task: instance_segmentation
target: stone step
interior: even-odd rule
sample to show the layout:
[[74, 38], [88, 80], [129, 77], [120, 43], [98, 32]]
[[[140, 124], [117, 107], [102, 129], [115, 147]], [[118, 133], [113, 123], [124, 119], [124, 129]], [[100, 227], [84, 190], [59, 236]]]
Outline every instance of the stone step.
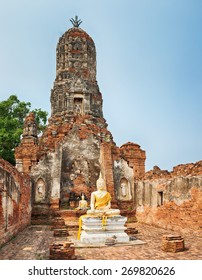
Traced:
[[62, 228], [58, 228], [60, 229], [55, 228], [53, 231], [54, 233], [53, 232], [54, 237], [58, 237], [67, 236], [69, 235], [68, 231], [66, 227]]
[[105, 226], [107, 227], [91, 227], [93, 228], [87, 227], [82, 227], [82, 230], [84, 230], [89, 233], [91, 232], [95, 233], [96, 232], [104, 231], [109, 232], [122, 232], [126, 230], [126, 228], [124, 227], [116, 227], [116, 228], [108, 226], [109, 227]]

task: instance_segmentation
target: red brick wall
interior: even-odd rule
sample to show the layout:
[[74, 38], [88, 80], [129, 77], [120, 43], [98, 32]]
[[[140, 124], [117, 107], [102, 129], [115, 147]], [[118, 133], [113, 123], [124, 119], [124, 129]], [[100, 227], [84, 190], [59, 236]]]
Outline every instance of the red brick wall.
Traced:
[[158, 207], [152, 207], [148, 205], [144, 205], [144, 211], [140, 211], [139, 208], [136, 213], [138, 221], [156, 226], [167, 229], [171, 229], [175, 231], [181, 232], [186, 231], [200, 231], [202, 227], [202, 191], [193, 187], [191, 190], [191, 199], [185, 201], [179, 205], [172, 201], [166, 202], [162, 206]]
[[134, 175], [137, 179], [137, 177], [144, 176], [145, 172], [145, 165], [146, 155], [145, 151], [142, 150], [139, 145], [131, 142], [128, 142], [120, 147], [120, 150], [121, 154], [126, 161], [128, 161], [129, 166], [133, 168], [134, 172]]
[[[0, 176], [1, 180], [0, 197], [0, 246], [6, 242], [27, 226], [30, 222], [31, 218], [31, 183], [30, 179], [28, 175], [23, 175], [18, 172], [14, 166], [4, 160], [0, 158]], [[3, 196], [4, 197], [4, 204], [3, 201]], [[6, 215], [3, 214], [6, 213]]]
[[[146, 173], [143, 180], [136, 182], [136, 213], [138, 221], [160, 227], [174, 230], [179, 232], [182, 231], [200, 231], [202, 227], [202, 161], [196, 163], [181, 165], [174, 167], [172, 173], [165, 170], [160, 170], [157, 166], [153, 170]], [[159, 206], [159, 192], [163, 193], [163, 204]]]

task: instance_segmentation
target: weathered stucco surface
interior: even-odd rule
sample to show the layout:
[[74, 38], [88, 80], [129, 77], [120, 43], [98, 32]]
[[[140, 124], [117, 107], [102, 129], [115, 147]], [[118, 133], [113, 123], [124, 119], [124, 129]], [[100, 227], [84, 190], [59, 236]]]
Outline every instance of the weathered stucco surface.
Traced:
[[62, 161], [61, 184], [61, 201], [68, 201], [71, 193], [80, 196], [83, 192], [90, 199], [90, 193], [95, 190], [96, 181], [99, 176], [100, 168], [99, 157], [100, 159], [100, 144], [98, 140], [92, 135], [85, 139], [81, 140], [80, 139], [77, 134], [73, 132], [65, 139], [65, 143], [62, 145]]
[[115, 188], [116, 196], [118, 200], [129, 201], [131, 201], [134, 196], [134, 176], [133, 169], [129, 167], [126, 161], [122, 159], [120, 160], [118, 160], [114, 161], [114, 170]]

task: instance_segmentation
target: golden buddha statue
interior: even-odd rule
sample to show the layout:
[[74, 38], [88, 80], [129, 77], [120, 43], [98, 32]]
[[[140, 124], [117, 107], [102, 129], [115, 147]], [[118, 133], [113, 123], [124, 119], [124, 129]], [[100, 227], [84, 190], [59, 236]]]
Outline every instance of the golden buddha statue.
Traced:
[[82, 192], [81, 199], [79, 202], [79, 206], [78, 209], [83, 210], [87, 209], [87, 200], [86, 202], [85, 197], [83, 193]]
[[118, 215], [120, 214], [120, 210], [118, 209], [111, 209], [111, 197], [110, 193], [106, 191], [106, 187], [104, 179], [101, 176], [101, 172], [98, 180], [97, 181], [97, 191], [92, 192], [91, 195], [90, 206], [91, 210], [89, 210], [88, 209], [87, 214], [103, 214], [101, 213]]
[[[87, 214], [85, 215], [80, 216], [79, 220], [79, 224], [78, 239], [80, 240], [82, 228], [83, 220], [85, 218], [101, 218], [102, 224], [101, 231], [105, 231], [108, 223], [107, 221], [108, 217], [111, 217], [120, 215], [120, 210], [118, 209], [112, 209], [111, 206], [111, 197], [110, 193], [106, 191], [106, 187], [104, 179], [101, 176], [101, 172], [96, 184], [98, 190], [91, 193], [90, 207], [91, 209], [87, 211]], [[88, 224], [88, 220], [84, 222]], [[85, 231], [84, 229], [85, 234], [87, 234]], [[99, 228], [99, 223], [98, 226]]]

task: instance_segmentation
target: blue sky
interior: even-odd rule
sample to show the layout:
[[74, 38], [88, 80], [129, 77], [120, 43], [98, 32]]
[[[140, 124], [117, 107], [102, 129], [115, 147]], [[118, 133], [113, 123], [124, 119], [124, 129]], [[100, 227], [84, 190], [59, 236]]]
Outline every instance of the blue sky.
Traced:
[[104, 115], [117, 145], [120, 146], [129, 141], [137, 143], [145, 150], [147, 155], [146, 166], [147, 171], [157, 164], [160, 168], [170, 170], [177, 164], [193, 162], [202, 160], [202, 56], [202, 38], [201, 34], [202, 18], [202, 1], [198, 0], [101, 0], [76, 0], [29, 0], [0, 0], [0, 101], [8, 98], [11, 94], [15, 94], [23, 101], [31, 101], [33, 108], [41, 108], [50, 112], [50, 93], [55, 77], [56, 45], [60, 36], [72, 26], [69, 20], [77, 14], [83, 21], [81, 26], [94, 40], [97, 52], [97, 80], [104, 99]]

